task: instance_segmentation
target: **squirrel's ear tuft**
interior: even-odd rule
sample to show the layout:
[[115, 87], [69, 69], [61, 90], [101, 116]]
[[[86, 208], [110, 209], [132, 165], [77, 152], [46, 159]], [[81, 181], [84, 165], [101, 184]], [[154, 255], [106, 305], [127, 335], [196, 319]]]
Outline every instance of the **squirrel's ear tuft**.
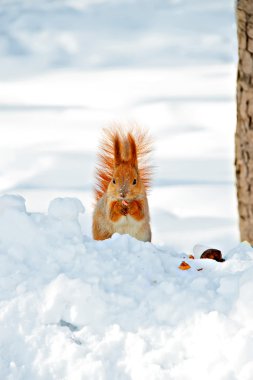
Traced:
[[128, 139], [130, 150], [130, 160], [131, 165], [137, 167], [137, 149], [135, 141], [131, 133], [128, 133]]
[[120, 142], [118, 134], [116, 134], [114, 140], [114, 158], [115, 166], [118, 166], [121, 162], [122, 161], [121, 157], [120, 146]]

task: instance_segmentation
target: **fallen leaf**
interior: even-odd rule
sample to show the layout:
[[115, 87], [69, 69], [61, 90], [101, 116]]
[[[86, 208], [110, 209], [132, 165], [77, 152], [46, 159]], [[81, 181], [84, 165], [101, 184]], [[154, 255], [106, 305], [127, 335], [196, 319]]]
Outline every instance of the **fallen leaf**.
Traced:
[[191, 267], [189, 264], [184, 261], [182, 261], [182, 262], [178, 268], [182, 270], [189, 270]]

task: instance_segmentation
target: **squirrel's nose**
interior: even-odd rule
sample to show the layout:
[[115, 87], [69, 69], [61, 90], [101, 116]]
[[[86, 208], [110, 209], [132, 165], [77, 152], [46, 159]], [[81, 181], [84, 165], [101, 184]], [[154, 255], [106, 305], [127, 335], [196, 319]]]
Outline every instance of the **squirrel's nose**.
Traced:
[[124, 189], [120, 189], [120, 196], [121, 198], [125, 198], [127, 193], [127, 189], [123, 188]]
[[127, 193], [127, 189], [128, 191], [127, 186], [128, 185], [124, 184], [123, 185], [120, 189], [120, 196], [121, 198], [125, 198]]

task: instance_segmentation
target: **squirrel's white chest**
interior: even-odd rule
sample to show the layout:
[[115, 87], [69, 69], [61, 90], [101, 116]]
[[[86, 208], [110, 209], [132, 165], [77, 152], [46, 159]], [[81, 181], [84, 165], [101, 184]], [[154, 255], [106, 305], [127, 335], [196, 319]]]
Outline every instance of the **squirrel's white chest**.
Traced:
[[139, 221], [135, 220], [132, 216], [128, 215], [125, 216], [122, 216], [117, 222], [113, 222], [113, 226], [114, 232], [116, 232], [122, 234], [128, 234], [134, 236], [137, 234], [140, 228], [143, 224], [143, 220]]

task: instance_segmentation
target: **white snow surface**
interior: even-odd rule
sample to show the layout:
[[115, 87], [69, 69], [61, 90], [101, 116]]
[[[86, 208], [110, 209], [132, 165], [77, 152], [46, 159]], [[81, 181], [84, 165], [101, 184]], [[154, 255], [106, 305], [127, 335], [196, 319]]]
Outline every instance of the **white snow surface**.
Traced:
[[114, 122], [136, 123], [149, 131], [154, 140], [153, 162], [155, 169], [149, 202], [152, 225], [153, 243], [175, 246], [176, 251], [187, 250], [197, 243], [228, 250], [239, 242], [236, 197], [234, 182], [234, 135], [236, 122], [235, 93], [236, 32], [233, 0], [119, 0], [1, 0], [0, 16], [0, 193], [21, 194], [27, 201], [27, 210], [46, 213], [50, 199], [62, 197], [79, 198], [85, 204], [86, 212], [80, 219], [84, 233], [91, 237], [91, 218], [94, 201], [93, 191], [96, 156], [102, 129]]
[[[253, 252], [248, 243], [239, 243], [234, 174], [235, 89], [236, 35], [233, 0], [120, 0], [2, 0], [0, 16], [0, 194], [0, 344], [0, 380], [253, 380], [253, 337], [252, 318]], [[102, 128], [115, 121], [137, 123], [150, 131], [155, 143], [153, 161], [155, 168], [152, 190], [149, 196], [153, 244], [140, 242], [126, 235], [115, 235], [107, 241], [100, 242], [91, 240], [94, 175], [97, 149]], [[226, 262], [198, 259], [203, 246], [222, 249]], [[191, 265], [191, 270], [181, 271], [178, 267], [183, 259]], [[196, 260], [188, 260], [195, 244]]]
[[152, 162], [155, 167], [149, 202], [154, 242], [172, 245], [178, 250], [186, 250], [198, 242], [227, 250], [239, 243], [234, 175], [235, 87], [235, 68], [230, 63], [214, 66], [177, 68], [129, 69], [90, 71], [57, 70], [40, 76], [11, 81], [0, 81], [0, 193], [21, 194], [27, 201], [27, 210], [46, 212], [50, 200], [56, 197], [78, 197], [85, 205], [87, 211], [81, 219], [85, 234], [91, 236], [91, 217], [94, 202], [93, 189], [95, 181], [94, 172], [99, 143], [103, 129], [115, 121], [127, 124], [135, 122], [149, 131], [154, 140], [154, 151]]
[[[190, 380], [194, 379], [219, 380], [251, 380], [253, 375], [252, 351], [253, 347], [253, 301], [252, 297], [253, 275], [253, 249], [246, 243], [242, 243], [231, 251], [224, 253], [225, 263], [219, 263], [212, 260], [188, 259], [186, 253], [177, 253], [168, 247], [138, 241], [127, 235], [116, 235], [105, 241], [94, 241], [83, 234], [77, 214], [84, 210], [79, 200], [70, 198], [53, 200], [47, 213], [27, 213], [24, 198], [5, 195], [0, 198], [0, 334], [1, 338], [0, 355], [0, 378], [11, 380], [45, 379], [72, 380], [86, 379], [95, 380]], [[181, 271], [178, 267], [183, 259], [191, 265], [191, 270]]]

